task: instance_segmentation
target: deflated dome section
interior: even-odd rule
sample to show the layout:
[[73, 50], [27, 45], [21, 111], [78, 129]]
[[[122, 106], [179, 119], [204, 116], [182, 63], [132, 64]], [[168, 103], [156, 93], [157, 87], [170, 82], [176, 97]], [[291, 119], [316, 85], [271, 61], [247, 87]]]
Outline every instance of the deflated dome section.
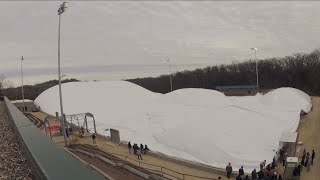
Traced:
[[272, 91], [268, 93], [261, 97], [261, 102], [266, 105], [274, 105], [281, 106], [284, 108], [300, 110], [305, 113], [311, 112], [310, 111], [312, 107], [311, 101], [311, 97], [307, 94], [300, 90], [294, 88], [286, 87], [284, 88], [279, 88]]

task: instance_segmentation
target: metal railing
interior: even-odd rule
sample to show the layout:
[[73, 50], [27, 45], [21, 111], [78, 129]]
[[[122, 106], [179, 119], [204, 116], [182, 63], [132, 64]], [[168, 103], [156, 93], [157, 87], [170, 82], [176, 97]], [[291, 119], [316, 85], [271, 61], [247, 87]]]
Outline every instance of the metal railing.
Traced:
[[[93, 152], [98, 154], [102, 153], [107, 156], [110, 160], [114, 161], [118, 161], [118, 159], [120, 159], [130, 163], [130, 164], [140, 167], [138, 168], [143, 168], [161, 176], [168, 179], [188, 180], [189, 179], [210, 180], [217, 180], [217, 178], [200, 176], [184, 173], [179, 172], [175, 170], [169, 169], [163, 166], [153, 164], [140, 161], [132, 158], [126, 155], [116, 153], [108, 152], [103, 151], [97, 148], [90, 145], [82, 144], [73, 144], [77, 147], [81, 147], [78, 149], [80, 149]], [[95, 149], [97, 150], [92, 150]]]

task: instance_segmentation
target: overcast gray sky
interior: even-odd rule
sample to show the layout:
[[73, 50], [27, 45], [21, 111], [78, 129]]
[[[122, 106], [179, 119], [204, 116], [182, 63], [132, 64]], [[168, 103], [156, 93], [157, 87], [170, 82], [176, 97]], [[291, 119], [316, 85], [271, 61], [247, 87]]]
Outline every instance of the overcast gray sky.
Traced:
[[[198, 2], [184, 1], [145, 2], [141, 1], [136, 2], [132, 1], [123, 2], [99, 1], [94, 2], [84, 1], [71, 1], [67, 12], [63, 14], [61, 42], [62, 52], [62, 63], [64, 74], [81, 74], [82, 78], [91, 73], [100, 73], [99, 79], [110, 79], [130, 78], [157, 75], [168, 72], [166, 67], [161, 60], [173, 58], [176, 70], [189, 69], [252, 58], [254, 54], [250, 51], [251, 47], [259, 47], [258, 57], [262, 58], [267, 57], [290, 55], [297, 52], [308, 52], [320, 47], [320, 40], [319, 36], [320, 28], [318, 17], [320, 17], [320, 2], [292, 2], [288, 1], [282, 2], [275, 1], [259, 2], [252, 1], [244, 2], [238, 2], [202, 1]], [[0, 72], [12, 79], [17, 78], [20, 72], [20, 56], [25, 56], [24, 67], [28, 82], [35, 82], [35, 78], [44, 77], [49, 75], [56, 76], [57, 60], [57, 39], [58, 19], [57, 10], [62, 1], [51, 1], [47, 2], [33, 1], [22, 2], [16, 1], [11, 2], [1, 1], [0, 6]]]

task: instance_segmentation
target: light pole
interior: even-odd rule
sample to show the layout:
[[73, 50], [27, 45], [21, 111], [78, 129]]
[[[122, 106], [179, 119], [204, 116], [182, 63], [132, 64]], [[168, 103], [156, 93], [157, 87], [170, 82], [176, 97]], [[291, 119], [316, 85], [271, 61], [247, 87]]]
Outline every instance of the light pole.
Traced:
[[168, 59], [167, 62], [169, 63], [170, 69], [170, 79], [171, 93], [173, 90], [172, 77], [172, 66], [171, 68], [172, 64], [172, 60], [170, 59]]
[[258, 64], [256, 54], [258, 50], [258, 48], [251, 48], [251, 50], [253, 50], [255, 54], [255, 58], [256, 68], [256, 84], [257, 88], [256, 86], [257, 90], [257, 94], [259, 91], [259, 79], [258, 68]]
[[59, 93], [60, 101], [61, 119], [61, 124], [63, 132], [65, 144], [66, 147], [68, 144], [68, 142], [66, 134], [65, 122], [65, 118], [63, 110], [62, 94], [61, 85], [61, 78], [60, 61], [60, 36], [61, 18], [61, 14], [65, 12], [67, 8], [67, 2], [63, 2], [60, 6], [58, 10], [59, 19], [58, 36], [58, 68], [59, 86]]
[[24, 91], [23, 87], [24, 89], [23, 78], [23, 61], [24, 59], [22, 55], [21, 60], [21, 75], [22, 87], [21, 85], [22, 89], [21, 87], [22, 94], [23, 106], [23, 112], [25, 112], [25, 106], [24, 95]]

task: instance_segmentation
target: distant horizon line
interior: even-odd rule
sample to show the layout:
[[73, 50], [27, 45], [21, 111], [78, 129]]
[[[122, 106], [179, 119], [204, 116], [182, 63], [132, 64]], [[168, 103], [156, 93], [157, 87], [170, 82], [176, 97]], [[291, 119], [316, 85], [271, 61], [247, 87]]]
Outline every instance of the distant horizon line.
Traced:
[[[110, 72], [114, 72], [126, 70], [138, 70], [141, 68], [147, 68], [149, 67], [157, 69], [158, 68], [163, 68], [168, 66], [168, 64], [166, 63], [161, 63], [159, 64], [125, 64], [107, 65], [103, 65], [81, 66], [77, 66], [61, 67], [61, 71], [67, 73], [93, 73], [106, 72], [106, 71]], [[23, 71], [24, 76], [48, 75], [56, 74], [57, 68], [58, 67], [54, 67], [50, 68], [48, 67], [42, 68], [25, 68], [24, 66]], [[21, 76], [20, 67], [19, 69], [13, 70], [2, 71], [0, 74], [3, 75], [8, 78], [20, 77]], [[197, 68], [200, 66], [206, 66], [204, 67], [210, 66], [214, 66], [214, 64], [210, 65], [208, 64], [194, 63], [186, 64], [182, 64], [172, 63], [172, 67], [176, 68], [180, 66], [184, 66]]]

